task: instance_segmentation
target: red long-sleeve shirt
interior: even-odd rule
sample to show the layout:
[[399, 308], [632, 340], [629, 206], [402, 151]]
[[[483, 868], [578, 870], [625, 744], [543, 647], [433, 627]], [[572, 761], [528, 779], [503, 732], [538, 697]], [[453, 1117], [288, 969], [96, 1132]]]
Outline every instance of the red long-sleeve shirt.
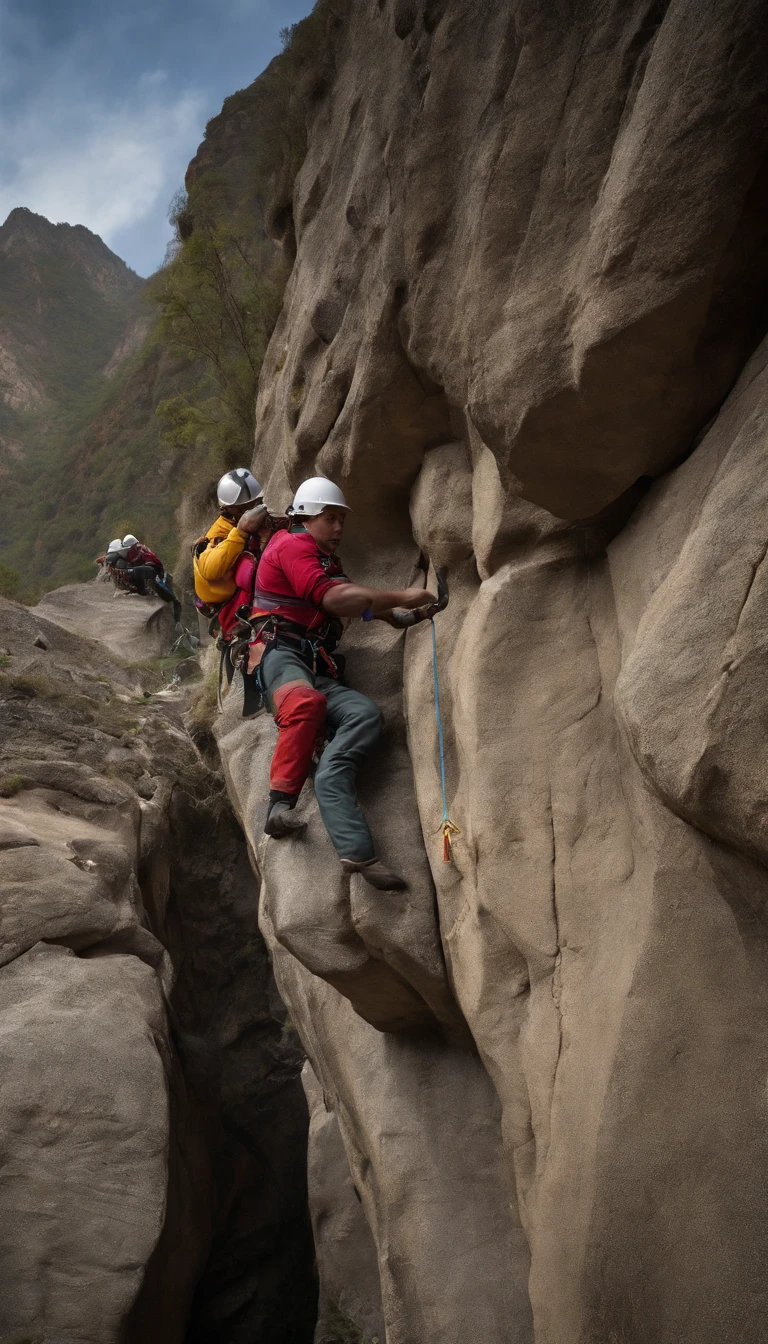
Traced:
[[161, 577], [164, 572], [164, 567], [158, 556], [142, 543], [138, 543], [129, 550], [126, 557], [130, 565], [150, 564], [155, 566], [158, 570]]
[[322, 606], [322, 598], [335, 582], [348, 582], [339, 559], [322, 551], [307, 531], [290, 532], [280, 531], [275, 534], [266, 547], [258, 566], [254, 599], [254, 611], [258, 614], [273, 614], [311, 629], [317, 629], [329, 618]]

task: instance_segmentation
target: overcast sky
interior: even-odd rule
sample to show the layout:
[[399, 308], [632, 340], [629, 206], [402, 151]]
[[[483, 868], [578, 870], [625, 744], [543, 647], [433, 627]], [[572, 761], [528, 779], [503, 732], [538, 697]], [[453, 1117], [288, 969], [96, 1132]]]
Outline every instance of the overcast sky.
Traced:
[[26, 206], [55, 222], [84, 223], [144, 277], [160, 265], [170, 233], [166, 210], [202, 137], [206, 121], [220, 110], [224, 97], [251, 82], [280, 48], [280, 29], [305, 16], [313, 8], [310, 0], [0, 0], [0, 222], [15, 206]]

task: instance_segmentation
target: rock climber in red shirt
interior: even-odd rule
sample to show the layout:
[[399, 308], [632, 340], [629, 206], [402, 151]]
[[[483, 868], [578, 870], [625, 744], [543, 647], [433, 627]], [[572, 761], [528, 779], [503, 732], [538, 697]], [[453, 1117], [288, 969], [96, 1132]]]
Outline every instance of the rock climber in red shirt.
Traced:
[[333, 654], [346, 618], [389, 619], [396, 608], [414, 610], [435, 604], [435, 597], [421, 587], [387, 592], [354, 584], [346, 577], [337, 554], [349, 510], [342, 491], [326, 478], [314, 478], [301, 484], [292, 504], [292, 530], [277, 532], [268, 544], [258, 566], [252, 620], [263, 620], [258, 641], [262, 647], [259, 675], [267, 703], [279, 730], [271, 767], [270, 796], [265, 832], [276, 839], [298, 834], [304, 827], [293, 812], [317, 749], [323, 749], [314, 778], [315, 795], [327, 830], [346, 872], [360, 872], [369, 883], [380, 890], [403, 889], [407, 884], [377, 859], [369, 826], [357, 799], [355, 783], [357, 770], [379, 741], [382, 713], [371, 699], [343, 684]]

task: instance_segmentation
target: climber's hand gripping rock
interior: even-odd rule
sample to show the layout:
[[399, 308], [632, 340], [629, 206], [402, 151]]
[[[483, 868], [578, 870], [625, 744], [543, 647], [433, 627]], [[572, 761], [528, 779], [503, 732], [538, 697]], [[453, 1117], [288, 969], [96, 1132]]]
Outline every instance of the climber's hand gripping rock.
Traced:
[[402, 604], [391, 612], [390, 621], [395, 628], [408, 628], [425, 620], [431, 620], [437, 614], [447, 607], [449, 599], [449, 593], [447, 581], [447, 571], [443, 568], [437, 573], [438, 585], [437, 600], [433, 599], [428, 605], [424, 605], [424, 599], [432, 598], [432, 594], [421, 591], [421, 602], [417, 604], [416, 609], [403, 609], [406, 604]]

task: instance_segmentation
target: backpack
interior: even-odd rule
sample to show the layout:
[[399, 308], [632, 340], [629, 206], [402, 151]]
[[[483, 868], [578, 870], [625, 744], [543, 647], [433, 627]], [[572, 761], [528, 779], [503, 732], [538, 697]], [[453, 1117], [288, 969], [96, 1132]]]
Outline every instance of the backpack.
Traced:
[[217, 613], [219, 626], [225, 640], [229, 640], [238, 621], [238, 612], [241, 606], [246, 606], [249, 614], [252, 606], [255, 586], [256, 572], [260, 558], [246, 550], [240, 556], [234, 567], [233, 576], [236, 586], [235, 593], [219, 608]]

